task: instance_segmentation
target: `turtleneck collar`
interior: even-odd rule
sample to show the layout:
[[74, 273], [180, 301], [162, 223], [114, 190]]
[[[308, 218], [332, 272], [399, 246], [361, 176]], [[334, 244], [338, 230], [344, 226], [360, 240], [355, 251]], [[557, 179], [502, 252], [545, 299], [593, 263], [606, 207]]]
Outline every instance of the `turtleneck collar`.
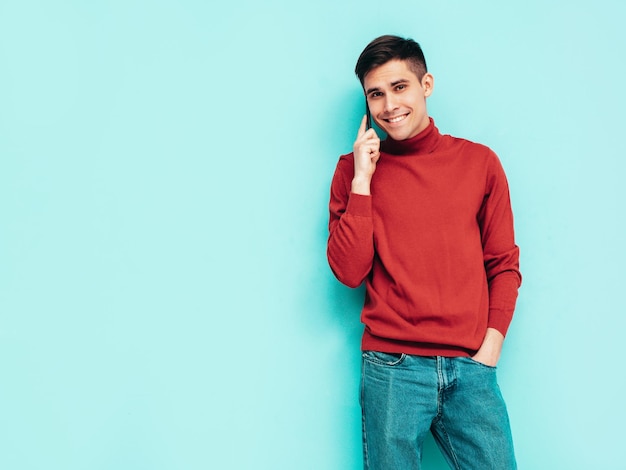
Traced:
[[435, 125], [433, 118], [429, 117], [429, 125], [422, 131], [414, 137], [404, 140], [395, 140], [388, 136], [381, 144], [381, 151], [393, 155], [406, 155], [427, 154], [434, 151], [442, 136]]

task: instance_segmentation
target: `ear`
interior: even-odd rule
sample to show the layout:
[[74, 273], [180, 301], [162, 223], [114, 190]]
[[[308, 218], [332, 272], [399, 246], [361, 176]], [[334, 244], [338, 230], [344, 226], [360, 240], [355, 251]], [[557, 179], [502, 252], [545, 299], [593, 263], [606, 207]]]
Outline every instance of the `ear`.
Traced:
[[421, 84], [424, 89], [424, 95], [425, 97], [429, 97], [432, 93], [434, 89], [434, 78], [432, 74], [428, 73], [427, 73], [422, 77]]

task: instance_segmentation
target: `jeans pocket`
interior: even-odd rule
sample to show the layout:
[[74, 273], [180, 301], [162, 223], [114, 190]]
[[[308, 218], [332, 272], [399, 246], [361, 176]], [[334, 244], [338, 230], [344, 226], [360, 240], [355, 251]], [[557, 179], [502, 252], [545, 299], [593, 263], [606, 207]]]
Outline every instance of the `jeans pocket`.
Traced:
[[367, 350], [362, 353], [363, 359], [371, 363], [388, 366], [396, 366], [402, 363], [406, 359], [406, 354], [402, 353], [390, 353]]
[[471, 364], [481, 366], [487, 369], [494, 370], [498, 369], [497, 368], [496, 366], [493, 366], [485, 364], [476, 360], [471, 357], [462, 357], [462, 359], [465, 359], [471, 363]]

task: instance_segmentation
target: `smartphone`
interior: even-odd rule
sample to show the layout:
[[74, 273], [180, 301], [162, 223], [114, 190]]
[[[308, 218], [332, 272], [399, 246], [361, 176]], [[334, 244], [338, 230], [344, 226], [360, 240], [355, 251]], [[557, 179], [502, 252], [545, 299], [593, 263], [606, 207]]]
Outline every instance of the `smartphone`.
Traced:
[[367, 101], [367, 98], [365, 103], [366, 111], [366, 130], [370, 129], [372, 127], [371, 122], [371, 115]]

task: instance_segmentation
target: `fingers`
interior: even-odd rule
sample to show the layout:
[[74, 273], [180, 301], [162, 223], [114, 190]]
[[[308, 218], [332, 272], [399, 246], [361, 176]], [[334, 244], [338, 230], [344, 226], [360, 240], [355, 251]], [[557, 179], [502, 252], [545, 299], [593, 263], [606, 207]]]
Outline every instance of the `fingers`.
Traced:
[[376, 135], [375, 131], [372, 131], [372, 135], [366, 135], [361, 141], [361, 145], [364, 150], [371, 154], [378, 152], [380, 148], [380, 138]]
[[372, 163], [377, 163], [380, 158], [380, 151], [378, 150], [372, 150], [369, 155]]
[[371, 137], [377, 137], [376, 131], [371, 127], [368, 130], [367, 126], [367, 122], [368, 118], [367, 115], [364, 115], [361, 121], [360, 126], [357, 133], [357, 140], [362, 138], [365, 134], [371, 134]]
[[359, 175], [371, 178], [371, 176], [374, 172], [378, 161], [380, 157], [380, 139], [373, 128], [366, 129], [367, 116], [364, 116], [361, 122], [356, 140], [355, 140], [353, 149], [355, 160], [355, 175]]
[[358, 138], [362, 137], [365, 133], [367, 129], [366, 128], [367, 119], [367, 115], [364, 115], [361, 122], [360, 126], [358, 130], [357, 137]]
[[372, 154], [379, 151], [380, 147], [380, 139], [376, 133], [374, 129], [364, 130], [364, 124], [362, 121], [362, 125], [359, 129], [359, 134], [354, 144], [354, 149], [355, 153], [360, 154]]
[[367, 121], [367, 114], [362, 119], [357, 135], [356, 142], [354, 143], [363, 143], [367, 145], [376, 142], [380, 142], [380, 140], [374, 129], [372, 128], [367, 129], [366, 125]]

